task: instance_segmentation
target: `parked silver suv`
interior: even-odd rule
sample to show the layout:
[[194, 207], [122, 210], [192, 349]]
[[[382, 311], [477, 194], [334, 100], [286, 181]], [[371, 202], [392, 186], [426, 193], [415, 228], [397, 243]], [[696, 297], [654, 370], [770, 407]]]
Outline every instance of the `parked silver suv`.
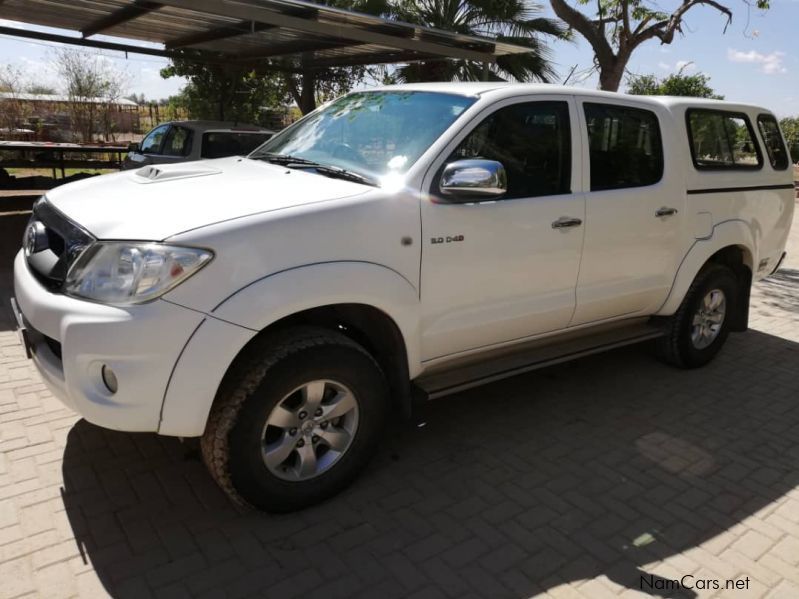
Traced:
[[150, 131], [140, 143], [130, 143], [128, 154], [123, 162], [122, 169], [132, 169], [151, 164], [161, 164], [192, 161], [209, 158], [219, 158], [238, 155], [246, 155], [273, 136], [274, 131], [253, 125], [219, 121], [175, 121], [161, 124]]

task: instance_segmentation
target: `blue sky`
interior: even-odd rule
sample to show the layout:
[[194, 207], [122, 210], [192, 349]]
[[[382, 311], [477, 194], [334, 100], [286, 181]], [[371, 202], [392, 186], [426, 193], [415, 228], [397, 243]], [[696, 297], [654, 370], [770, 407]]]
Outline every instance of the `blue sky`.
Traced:
[[[729, 0], [729, 6], [734, 9], [733, 22], [723, 35], [724, 17], [712, 8], [700, 6], [689, 12], [684, 26], [685, 36], [676, 37], [673, 44], [665, 46], [653, 40], [639, 47], [628, 68], [633, 73], [653, 73], [661, 77], [677, 71], [685, 64], [685, 72], [703, 72], [711, 77], [711, 85], [728, 99], [759, 104], [774, 110], [780, 116], [799, 115], [799, 50], [796, 43], [799, 24], [799, 0], [771, 0], [772, 8], [766, 12], [748, 10], [743, 0]], [[118, 68], [124, 69], [130, 77], [130, 90], [156, 99], [176, 93], [183, 82], [176, 78], [165, 80], [160, 78], [158, 71], [167, 62], [156, 57], [131, 55], [126, 59], [121, 53], [105, 53]], [[13, 64], [21, 67], [28, 76], [57, 86], [57, 79], [49, 65], [53, 44], [0, 36], [0, 65]], [[557, 42], [551, 46], [552, 59], [561, 75], [565, 75], [573, 65], [578, 65], [578, 72], [584, 73], [592, 66], [592, 53], [587, 43], [575, 35], [575, 42]], [[576, 84], [587, 87], [596, 87], [596, 76], [591, 76]], [[678, 2], [664, 2], [662, 6], [665, 11]], [[0, 20], [0, 24], [17, 27], [21, 24]]]

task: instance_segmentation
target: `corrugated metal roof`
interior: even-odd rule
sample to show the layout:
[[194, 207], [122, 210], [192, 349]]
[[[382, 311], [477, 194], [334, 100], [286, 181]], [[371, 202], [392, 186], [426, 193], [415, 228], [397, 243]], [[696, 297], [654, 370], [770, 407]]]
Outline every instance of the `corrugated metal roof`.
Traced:
[[[0, 92], [0, 100], [17, 100], [37, 102], [72, 102], [76, 100], [66, 95], [52, 94], [38, 94], [26, 93]], [[86, 103], [103, 104], [110, 104], [124, 106], [137, 107], [138, 104], [130, 100], [124, 98], [113, 100], [101, 97], [81, 98], [80, 102]]]
[[[164, 48], [149, 51], [169, 56], [178, 51], [193, 50], [198, 59], [220, 59], [294, 69], [343, 65], [406, 62], [434, 57], [461, 58], [491, 62], [503, 55], [530, 52], [527, 48], [488, 39], [427, 28], [297, 0], [0, 0], [0, 18], [80, 32], [84, 38], [74, 40], [91, 46], [96, 34], [163, 44]], [[25, 31], [26, 37], [36, 37], [36, 32]]]

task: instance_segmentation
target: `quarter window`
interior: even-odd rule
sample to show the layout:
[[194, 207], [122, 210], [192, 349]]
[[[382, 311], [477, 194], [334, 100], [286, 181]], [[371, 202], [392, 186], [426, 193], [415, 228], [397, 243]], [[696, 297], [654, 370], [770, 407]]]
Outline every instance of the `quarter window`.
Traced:
[[584, 108], [588, 130], [590, 163], [591, 190], [596, 191], [647, 186], [658, 182], [662, 178], [664, 165], [662, 144], [657, 116], [653, 112], [642, 109], [603, 104], [585, 103]]
[[772, 115], [766, 114], [762, 114], [758, 116], [758, 126], [772, 167], [776, 170], [784, 170], [788, 168], [790, 162], [789, 157], [780, 133], [779, 127], [776, 120]]
[[512, 105], [498, 110], [481, 122], [461, 143], [448, 161], [479, 158], [498, 161], [504, 165], [507, 174], [508, 190], [503, 199], [510, 199], [570, 193], [571, 171], [571, 138], [568, 103], [564, 102], [549, 102], [544, 101]]
[[701, 109], [692, 109], [687, 112], [688, 131], [693, 161], [697, 169], [759, 169], [762, 165], [762, 158], [758, 144], [754, 139], [754, 133], [749, 120], [745, 114], [725, 111]]
[[217, 132], [208, 132], [203, 134], [201, 154], [202, 158], [216, 158], [240, 155], [247, 155], [270, 138], [270, 133]]

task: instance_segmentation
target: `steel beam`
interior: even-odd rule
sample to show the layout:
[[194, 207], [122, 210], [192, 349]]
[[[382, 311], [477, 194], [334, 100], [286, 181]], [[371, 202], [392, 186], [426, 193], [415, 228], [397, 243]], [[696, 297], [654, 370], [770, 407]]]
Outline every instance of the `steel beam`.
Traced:
[[455, 58], [479, 61], [495, 62], [496, 59], [492, 52], [482, 52], [457, 46], [451, 46], [423, 40], [420, 35], [405, 37], [391, 35], [344, 23], [324, 23], [316, 19], [310, 19], [275, 11], [260, 5], [238, 0], [158, 0], [164, 5], [221, 16], [231, 17], [268, 24], [324, 37], [330, 37], [368, 44], [376, 44], [413, 52], [421, 52], [443, 58]]
[[302, 40], [296, 40], [265, 47], [265, 49], [256, 49], [251, 51], [236, 53], [237, 61], [245, 61], [255, 59], [269, 58], [295, 54], [363, 45], [361, 43], [339, 40], [316, 40], [312, 41]]
[[249, 34], [274, 28], [274, 26], [262, 23], [255, 23], [247, 21], [243, 21], [235, 26], [214, 28], [212, 29], [189, 34], [171, 39], [165, 42], [165, 48], [170, 49], [180, 48]]
[[160, 3], [144, 0], [138, 0], [127, 6], [121, 8], [107, 15], [94, 20], [82, 29], [81, 33], [84, 38], [97, 34], [121, 24], [137, 18], [161, 7]]

